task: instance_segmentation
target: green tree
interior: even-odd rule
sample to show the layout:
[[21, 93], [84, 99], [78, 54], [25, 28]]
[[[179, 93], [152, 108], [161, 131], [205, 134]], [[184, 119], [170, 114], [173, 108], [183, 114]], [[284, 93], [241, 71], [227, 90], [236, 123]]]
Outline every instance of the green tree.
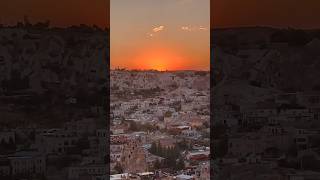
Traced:
[[156, 151], [156, 155], [161, 156], [163, 156], [163, 152], [162, 147], [160, 143], [160, 141], [158, 141]]
[[181, 158], [179, 158], [179, 159], [176, 166], [176, 170], [181, 170], [185, 168], [184, 160]]
[[188, 150], [189, 149], [189, 145], [186, 140], [187, 139], [183, 139], [183, 140], [177, 143], [178, 147], [183, 150]]
[[210, 128], [210, 125], [208, 121], [205, 121], [203, 124], [204, 127], [206, 128]]
[[160, 169], [161, 167], [161, 162], [157, 159], [154, 165], [154, 169], [157, 170], [155, 169]]
[[131, 121], [129, 126], [129, 130], [132, 131], [138, 131], [138, 126], [136, 122], [132, 121]]
[[167, 117], [171, 117], [172, 113], [171, 111], [167, 111], [164, 116]]
[[120, 174], [123, 173], [123, 168], [120, 163], [116, 163], [115, 167], [114, 168], [117, 172], [118, 173]]
[[156, 154], [157, 150], [157, 144], [154, 142], [152, 142], [150, 150], [150, 153], [155, 154]]

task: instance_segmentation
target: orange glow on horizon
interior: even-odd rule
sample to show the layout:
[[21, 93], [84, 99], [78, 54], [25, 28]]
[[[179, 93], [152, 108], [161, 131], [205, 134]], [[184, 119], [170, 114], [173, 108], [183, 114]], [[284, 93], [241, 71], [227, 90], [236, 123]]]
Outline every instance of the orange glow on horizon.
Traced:
[[[193, 70], [202, 70], [206, 71], [210, 68], [207, 64], [200, 61], [202, 59], [208, 59], [210, 55], [202, 56], [197, 53], [193, 54], [185, 50], [181, 47], [170, 47], [161, 45], [163, 46], [149, 47], [142, 47], [137, 49], [130, 52], [124, 56], [119, 56], [115, 55], [115, 58], [110, 62], [123, 62], [116, 66], [110, 65], [114, 68], [125, 68], [129, 70], [154, 70], [162, 71]], [[209, 55], [209, 49], [208, 52]]]
[[129, 69], [150, 70], [156, 70], [160, 71], [171, 70], [180, 70], [184, 68], [184, 63], [185, 63], [187, 59], [183, 56], [183, 52], [180, 51], [176, 48], [169, 48], [161, 47], [157, 46], [159, 47], [152, 47], [142, 48], [137, 52], [136, 52], [134, 58], [133, 56], [132, 64]]

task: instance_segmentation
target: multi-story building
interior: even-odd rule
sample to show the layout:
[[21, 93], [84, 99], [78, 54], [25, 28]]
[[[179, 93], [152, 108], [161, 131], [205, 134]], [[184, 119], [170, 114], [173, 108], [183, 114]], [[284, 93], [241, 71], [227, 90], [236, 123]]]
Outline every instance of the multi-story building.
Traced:
[[13, 176], [18, 175], [36, 175], [36, 174], [40, 175], [44, 175], [46, 172], [46, 161], [45, 157], [37, 152], [32, 151], [28, 152], [29, 151], [26, 151], [22, 152], [18, 152], [13, 155], [8, 157], [9, 161], [10, 159], [11, 173]]

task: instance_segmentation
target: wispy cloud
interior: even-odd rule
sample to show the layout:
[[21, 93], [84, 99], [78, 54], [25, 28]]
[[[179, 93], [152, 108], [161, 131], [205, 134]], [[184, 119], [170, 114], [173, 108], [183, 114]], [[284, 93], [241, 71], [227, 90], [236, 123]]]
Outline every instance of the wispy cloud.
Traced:
[[147, 33], [147, 37], [152, 38], [156, 36], [157, 36], [157, 35], [159, 32], [164, 30], [165, 28], [165, 26], [162, 25], [152, 28], [151, 32], [149, 32]]
[[181, 29], [184, 31], [192, 31], [190, 27], [186, 26], [182, 26]]
[[182, 25], [181, 30], [190, 32], [199, 31], [205, 31], [209, 29], [203, 26], [198, 26], [200, 27], [194, 26], [183, 26]]
[[208, 28], [201, 26], [200, 25], [199, 30], [205, 31], [209, 29]]
[[161, 26], [153, 28], [153, 32], [156, 32], [154, 33], [164, 30], [165, 27], [161, 25]]

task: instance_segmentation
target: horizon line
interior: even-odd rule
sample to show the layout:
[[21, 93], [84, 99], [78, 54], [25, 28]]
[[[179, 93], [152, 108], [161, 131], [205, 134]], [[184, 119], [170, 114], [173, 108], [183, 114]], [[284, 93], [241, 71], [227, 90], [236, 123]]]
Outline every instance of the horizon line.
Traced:
[[210, 29], [211, 30], [220, 30], [233, 29], [237, 29], [254, 28], [262, 28], [279, 29], [287, 29], [304, 30], [320, 30], [320, 27], [315, 27], [311, 28], [302, 27], [286, 26], [267, 25], [249, 25], [233, 26], [221, 26], [213, 27], [211, 24]]
[[110, 29], [110, 24], [106, 24], [103, 26], [93, 23], [92, 24], [86, 23], [79, 23], [67, 24], [61, 25], [63, 24], [58, 25], [58, 23], [53, 23], [55, 22], [49, 19], [45, 19], [36, 21], [33, 21], [33, 22], [29, 20], [28, 16], [25, 16], [24, 19], [13, 21], [15, 22], [0, 22], [0, 25], [3, 27], [11, 28], [12, 27], [18, 27], [19, 24], [21, 24], [25, 26], [35, 26], [42, 23], [43, 24], [49, 22], [48, 27], [48, 29], [61, 28], [62, 28], [80, 27], [84, 25], [88, 27], [93, 28], [97, 27], [103, 30], [104, 29]]
[[169, 70], [165, 70], [149, 69], [135, 69], [119, 68], [110, 68], [110, 71], [148, 71], [163, 72], [172, 72], [187, 71], [191, 71], [210, 72], [210, 68], [209, 70], [203, 70], [189, 69], [185, 69]]

